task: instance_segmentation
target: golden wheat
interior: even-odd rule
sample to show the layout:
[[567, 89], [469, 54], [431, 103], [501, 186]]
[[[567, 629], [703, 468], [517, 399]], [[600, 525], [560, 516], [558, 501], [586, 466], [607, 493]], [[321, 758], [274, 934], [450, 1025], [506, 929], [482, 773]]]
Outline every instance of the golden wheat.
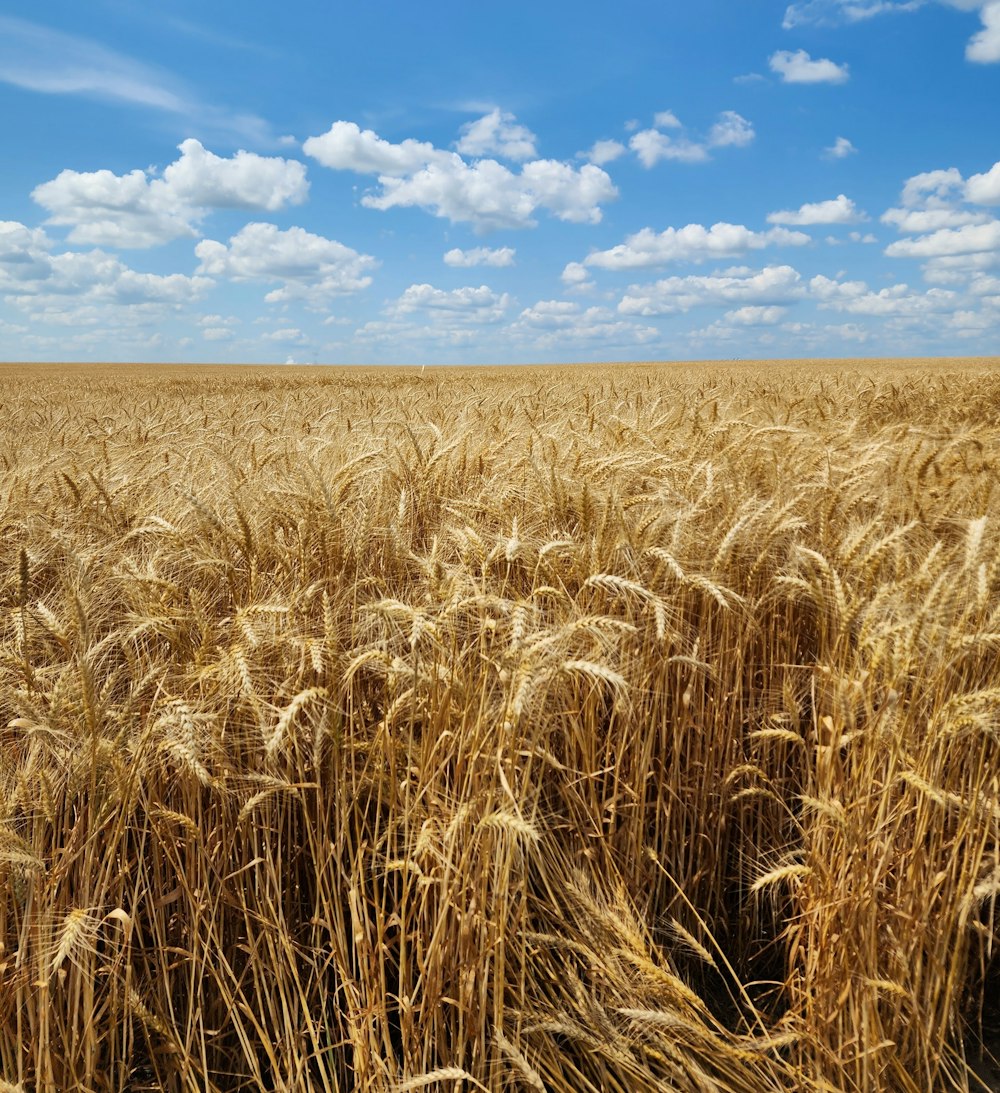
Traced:
[[0, 1090], [26, 1091], [457, 1090], [920, 1093], [976, 1089], [972, 1066], [1000, 1024], [1000, 495], [1000, 378], [993, 362], [885, 363], [438, 370], [0, 367], [0, 1001]]

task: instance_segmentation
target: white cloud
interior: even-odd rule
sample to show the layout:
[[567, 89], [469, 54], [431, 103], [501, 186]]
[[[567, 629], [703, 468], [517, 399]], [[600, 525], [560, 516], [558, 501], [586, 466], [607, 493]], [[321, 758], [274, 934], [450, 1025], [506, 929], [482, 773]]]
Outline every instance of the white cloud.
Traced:
[[217, 342], [231, 340], [235, 337], [234, 331], [226, 327], [207, 327], [202, 330], [202, 337], [207, 341]]
[[581, 153], [581, 157], [596, 165], [602, 166], [619, 158], [626, 153], [627, 149], [622, 143], [616, 140], [597, 140], [587, 153]]
[[752, 123], [734, 111], [723, 111], [704, 139], [694, 140], [680, 133], [676, 135], [661, 131], [665, 129], [682, 130], [682, 125], [671, 111], [655, 114], [655, 127], [635, 132], [629, 140], [629, 147], [633, 150], [644, 167], [651, 168], [663, 160], [691, 163], [705, 162], [711, 158], [710, 153], [712, 149], [726, 147], [745, 147], [755, 139], [755, 133]]
[[904, 185], [901, 199], [904, 206], [911, 208], [948, 208], [954, 200], [960, 197], [964, 186], [963, 178], [957, 168], [953, 168], [924, 172], [909, 178]]
[[1000, 251], [985, 251], [976, 253], [957, 255], [947, 255], [929, 258], [922, 267], [925, 281], [937, 284], [964, 284], [972, 277], [983, 271], [988, 271], [1000, 266]]
[[51, 245], [43, 229], [31, 229], [16, 221], [0, 221], [0, 288], [12, 284], [35, 280], [42, 280], [50, 276], [51, 260], [47, 252]]
[[941, 229], [915, 239], [898, 240], [887, 247], [884, 254], [891, 257], [931, 258], [1000, 251], [1000, 221], [992, 220], [986, 223], [965, 225], [961, 227]]
[[6, 302], [27, 316], [33, 325], [54, 325], [78, 328], [106, 326], [105, 336], [121, 347], [116, 331], [162, 321], [166, 312], [178, 310], [200, 298], [215, 283], [207, 277], [178, 274], [152, 274], [134, 270], [103, 250], [53, 253], [51, 241], [41, 229], [30, 229], [16, 222], [0, 222], [0, 289]]
[[682, 124], [673, 111], [668, 110], [658, 112], [654, 114], [654, 126], [661, 129], [674, 128], [683, 128]]
[[20, 19], [0, 16], [0, 80], [36, 92], [70, 94], [84, 94], [180, 113], [186, 106], [184, 97], [171, 80], [159, 72], [88, 39], [63, 33]]
[[606, 307], [593, 306], [582, 309], [580, 305], [569, 301], [545, 300], [523, 310], [510, 328], [513, 335], [526, 338], [533, 345], [542, 349], [563, 348], [567, 343], [579, 346], [598, 344], [643, 345], [659, 339], [661, 333], [655, 328], [641, 325], [620, 318]]
[[662, 160], [673, 160], [679, 163], [704, 163], [709, 158], [707, 146], [682, 138], [670, 137], [668, 133], [663, 133], [656, 129], [643, 129], [633, 135], [628, 144], [644, 167], [654, 167]]
[[955, 167], [921, 173], [907, 180], [902, 190], [901, 207], [888, 209], [882, 216], [882, 221], [911, 236], [891, 244], [885, 251], [886, 256], [923, 259], [925, 278], [938, 283], [958, 283], [975, 272], [1000, 263], [1000, 223], [981, 208], [968, 208], [968, 202], [981, 205], [1000, 203], [1000, 165], [994, 165], [989, 171], [973, 176], [966, 182]]
[[306, 200], [309, 187], [304, 163], [279, 157], [265, 157], [239, 149], [231, 158], [220, 157], [207, 150], [196, 139], [187, 139], [178, 146], [182, 156], [164, 169], [162, 185], [180, 201], [194, 208], [235, 208], [277, 211], [288, 205], [298, 205]]
[[[523, 310], [519, 317], [519, 322], [526, 325], [549, 328], [565, 326], [577, 322], [581, 314], [579, 305], [570, 301], [549, 300], [540, 301], [531, 307]], [[590, 308], [589, 312], [591, 316], [606, 319], [613, 317], [613, 313], [604, 308]]]
[[709, 132], [707, 143], [710, 148], [734, 146], [743, 147], [751, 143], [755, 137], [755, 132], [751, 122], [734, 111], [724, 111]]
[[196, 234], [196, 226], [212, 208], [249, 208], [273, 211], [304, 201], [308, 192], [305, 164], [277, 157], [265, 157], [243, 151], [225, 159], [206, 150], [198, 140], [187, 139], [178, 147], [182, 155], [166, 168], [161, 179], [139, 169], [120, 176], [106, 169], [88, 173], [64, 169], [57, 177], [34, 188], [32, 198], [49, 212], [48, 224], [70, 228], [68, 240], [75, 243], [141, 248]]
[[784, 50], [775, 52], [769, 59], [769, 67], [786, 83], [806, 84], [827, 83], [837, 84], [845, 82], [849, 77], [849, 70], [846, 64], [840, 65], [828, 59], [812, 59], [805, 50], [800, 49], [794, 52]]
[[561, 280], [566, 287], [567, 291], [579, 294], [589, 293], [596, 287], [586, 268], [582, 263], [570, 262], [565, 267], [561, 275]]
[[426, 283], [410, 285], [399, 298], [386, 310], [390, 316], [403, 316], [419, 311], [428, 311], [446, 313], [454, 320], [482, 323], [492, 323], [503, 319], [512, 301], [507, 293], [498, 294], [485, 285], [477, 287], [469, 286], [449, 291], [440, 289]]
[[372, 130], [361, 130], [354, 122], [336, 121], [325, 134], [307, 139], [303, 145], [304, 152], [328, 168], [383, 176], [400, 177], [417, 172], [433, 162], [450, 162], [453, 154], [436, 148], [430, 143], [407, 139], [396, 145], [381, 138]]
[[510, 247], [495, 248], [480, 247], [467, 250], [454, 248], [446, 252], [443, 257], [445, 264], [457, 268], [469, 268], [477, 266], [504, 267], [512, 267], [515, 263], [515, 249]]
[[0, 290], [11, 292], [17, 297], [34, 295], [83, 297], [102, 302], [121, 304], [157, 303], [170, 304], [186, 302], [199, 296], [213, 283], [206, 278], [172, 274], [162, 275], [138, 272], [129, 268], [117, 258], [102, 251], [51, 253], [51, 242], [41, 229], [30, 229], [16, 222], [0, 222]]
[[670, 227], [657, 234], [648, 227], [628, 237], [625, 242], [604, 251], [593, 252], [583, 261], [586, 266], [613, 270], [643, 268], [677, 262], [699, 262], [707, 260], [733, 257], [772, 245], [803, 245], [811, 242], [808, 235], [779, 227], [756, 233], [745, 226], [719, 222], [708, 228], [699, 224], [689, 224], [679, 229]]
[[981, 205], [1000, 205], [1000, 162], [996, 162], [990, 170], [984, 173], [972, 175], [965, 184], [965, 197], [967, 201]]
[[1000, 277], [984, 275], [980, 273], [973, 276], [968, 287], [968, 291], [975, 296], [988, 297], [993, 303], [1000, 303]]
[[571, 262], [566, 265], [561, 275], [561, 280], [568, 285], [576, 285], [588, 280], [589, 275], [583, 263]]
[[[268, 332], [264, 332], [259, 335], [262, 339], [267, 341], [284, 344], [305, 344], [308, 340], [306, 336], [300, 329], [293, 327], [287, 327]], [[290, 358], [286, 363], [295, 363]]]
[[492, 155], [517, 161], [532, 159], [536, 156], [535, 136], [529, 129], [517, 123], [514, 115], [496, 108], [479, 119], [462, 126], [461, 135], [456, 147], [460, 154], [476, 158]]
[[867, 218], [858, 210], [853, 201], [843, 194], [839, 194], [836, 198], [821, 202], [804, 204], [797, 210], [782, 210], [771, 213], [767, 216], [768, 223], [798, 226], [825, 225], [832, 224], [837, 225], [854, 224]]
[[904, 234], [923, 234], [946, 228], [954, 228], [966, 225], [987, 223], [991, 219], [988, 213], [956, 208], [933, 208], [929, 209], [891, 208], [880, 217], [882, 222], [891, 225]]
[[[855, 22], [881, 14], [910, 12], [925, 6], [928, 0], [805, 0], [791, 5], [786, 10], [783, 25], [787, 30], [805, 24], [828, 25]], [[991, 63], [1000, 61], [1000, 0], [940, 0], [946, 5], [963, 11], [979, 13], [983, 26], [970, 40], [965, 51], [968, 60], [979, 63]]]
[[782, 265], [755, 270], [743, 267], [705, 276], [672, 277], [644, 285], [632, 285], [617, 307], [621, 314], [648, 316], [678, 313], [705, 306], [772, 306], [788, 303], [801, 297], [804, 291], [799, 273], [792, 266]]
[[359, 253], [339, 242], [310, 233], [299, 227], [282, 230], [270, 223], [249, 223], [230, 239], [228, 245], [209, 239], [202, 240], [194, 249], [200, 263], [198, 272], [239, 281], [261, 281], [281, 284], [264, 298], [269, 302], [279, 303], [300, 299], [311, 305], [321, 306], [333, 297], [361, 291], [371, 283], [370, 272], [379, 264], [373, 257]]
[[630, 138], [629, 146], [635, 153], [644, 167], [651, 168], [663, 160], [691, 163], [705, 162], [710, 158], [707, 148], [703, 145], [684, 138], [675, 138], [656, 129], [648, 129], [637, 132]]
[[203, 316], [197, 320], [199, 326], [206, 327], [229, 327], [239, 325], [241, 320], [234, 316], [225, 316], [218, 314], [211, 314]]
[[778, 323], [786, 313], [787, 309], [780, 306], [762, 306], [749, 305], [726, 312], [723, 318], [726, 323], [741, 326], [753, 326], [772, 325]]
[[850, 313], [881, 317], [898, 316], [919, 318], [930, 312], [946, 311], [955, 307], [956, 294], [952, 291], [934, 288], [922, 293], [912, 291], [907, 284], [899, 284], [874, 293], [864, 281], [839, 281], [817, 274], [809, 283], [810, 295], [818, 301], [821, 307]]
[[33, 91], [48, 94], [78, 95], [162, 111], [197, 123], [200, 129], [220, 134], [236, 135], [245, 140], [270, 140], [269, 125], [253, 114], [236, 113], [201, 102], [178, 80], [162, 70], [135, 60], [88, 38], [61, 32], [39, 24], [12, 17], [0, 16], [0, 81]]
[[970, 39], [966, 49], [966, 56], [968, 60], [979, 63], [993, 63], [1000, 62], [1000, 2], [994, 1], [983, 6], [979, 13], [984, 27]]
[[35, 187], [31, 197], [49, 212], [47, 224], [71, 227], [68, 237], [70, 242], [137, 248], [151, 247], [184, 236], [195, 237], [195, 210], [180, 204], [161, 182], [153, 180], [154, 190], [145, 172], [137, 169], [123, 176], [116, 175], [109, 170], [81, 173], [66, 169], [52, 180]]
[[838, 136], [833, 144], [823, 150], [824, 157], [830, 159], [841, 159], [846, 158], [853, 154], [856, 154], [858, 150], [849, 139], [842, 136]]
[[457, 153], [436, 148], [428, 143], [409, 140], [393, 145], [370, 130], [361, 131], [355, 123], [339, 121], [324, 135], [307, 139], [302, 148], [326, 167], [378, 175], [379, 191], [365, 195], [361, 201], [363, 206], [383, 211], [395, 207], [418, 207], [455, 222], [469, 222], [478, 230], [535, 226], [534, 213], [543, 209], [563, 221], [595, 224], [602, 218], [601, 204], [614, 199], [618, 193], [606, 172], [591, 163], [578, 168], [559, 161], [541, 159], [525, 162], [517, 174], [493, 159], [479, 159], [469, 164]]
[[827, 25], [858, 22], [881, 14], [913, 11], [925, 4], [927, 0], [804, 0], [804, 2], [790, 4], [785, 13], [783, 23], [784, 29], [792, 29], [797, 26], [810, 24]]

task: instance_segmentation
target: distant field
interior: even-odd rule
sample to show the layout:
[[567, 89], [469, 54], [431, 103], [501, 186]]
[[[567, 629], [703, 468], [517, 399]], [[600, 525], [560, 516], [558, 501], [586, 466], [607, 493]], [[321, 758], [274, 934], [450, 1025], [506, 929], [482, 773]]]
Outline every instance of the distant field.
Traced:
[[969, 1070], [1000, 1027], [1000, 359], [489, 368], [385, 368], [0, 365], [0, 1092], [241, 1090], [825, 1091], [980, 1090]]

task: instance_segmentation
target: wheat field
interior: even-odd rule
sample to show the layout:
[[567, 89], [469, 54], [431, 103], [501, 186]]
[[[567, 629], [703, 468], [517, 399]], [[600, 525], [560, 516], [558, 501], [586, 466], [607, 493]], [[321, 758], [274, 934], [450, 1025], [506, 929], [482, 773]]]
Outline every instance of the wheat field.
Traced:
[[985, 360], [495, 369], [354, 369], [0, 366], [0, 1092], [19, 1091], [631, 1091], [860, 1093], [982, 1089], [980, 1045], [997, 1044], [1000, 928], [1000, 361]]

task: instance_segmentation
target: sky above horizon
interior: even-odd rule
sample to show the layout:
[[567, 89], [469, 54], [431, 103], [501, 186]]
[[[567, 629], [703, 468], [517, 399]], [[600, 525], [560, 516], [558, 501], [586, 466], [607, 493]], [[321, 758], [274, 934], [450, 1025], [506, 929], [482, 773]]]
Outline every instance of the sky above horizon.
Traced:
[[315, 6], [169, 0], [159, 4], [7, 0], [0, 15], [0, 109], [6, 150], [0, 181], [0, 360], [411, 363], [995, 355], [1000, 349], [1000, 0], [703, 0], [698, 4], [510, 2], [500, 8], [454, 2]]

